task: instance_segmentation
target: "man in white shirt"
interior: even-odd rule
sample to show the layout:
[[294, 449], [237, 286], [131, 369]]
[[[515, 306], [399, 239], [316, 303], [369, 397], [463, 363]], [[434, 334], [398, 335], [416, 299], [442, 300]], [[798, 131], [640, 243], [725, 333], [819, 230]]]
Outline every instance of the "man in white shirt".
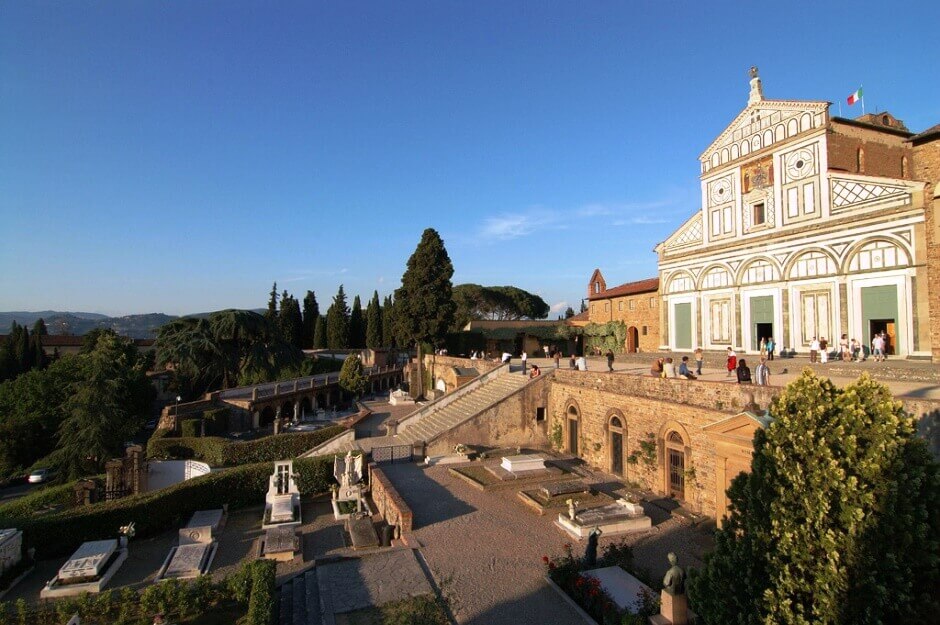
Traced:
[[584, 356], [579, 356], [576, 362], [577, 369], [581, 371], [588, 371], [586, 360]]
[[770, 385], [770, 374], [768, 366], [766, 364], [766, 358], [761, 358], [760, 363], [755, 370], [755, 380], [757, 385], [765, 386]]
[[501, 361], [503, 363], [509, 363], [511, 359], [511, 354], [507, 352], [503, 352], [502, 354]]
[[885, 360], [884, 352], [885, 344], [883, 336], [878, 332], [872, 340], [872, 353], [875, 361], [880, 362]]
[[820, 343], [818, 339], [814, 336], [810, 346], [810, 363], [816, 363], [818, 356], [820, 348]]
[[522, 373], [524, 374], [526, 373], [527, 361], [527, 354], [525, 350], [523, 350], [521, 355], [522, 369]]

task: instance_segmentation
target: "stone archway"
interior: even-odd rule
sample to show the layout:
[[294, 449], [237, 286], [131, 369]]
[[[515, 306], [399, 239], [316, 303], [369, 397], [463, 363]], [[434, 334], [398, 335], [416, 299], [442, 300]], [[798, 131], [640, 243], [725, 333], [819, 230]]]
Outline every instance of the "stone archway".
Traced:
[[261, 412], [259, 423], [259, 427], [266, 427], [272, 425], [275, 419], [276, 415], [275, 409], [272, 406], [268, 405]]
[[312, 414], [312, 404], [310, 398], [305, 396], [300, 401], [300, 415], [302, 419]]
[[580, 456], [580, 410], [576, 403], [571, 403], [566, 410], [565, 419], [564, 436], [565, 434], [564, 447], [565, 451], [576, 456]]
[[687, 446], [682, 434], [675, 430], [671, 430], [664, 438], [664, 450], [665, 460], [664, 464], [666, 495], [684, 502], [686, 495], [685, 473], [687, 468]]
[[608, 418], [608, 440], [609, 458], [608, 467], [611, 473], [622, 477], [625, 475], [626, 463], [626, 449], [627, 431], [626, 422], [622, 415], [617, 411], [611, 413]]

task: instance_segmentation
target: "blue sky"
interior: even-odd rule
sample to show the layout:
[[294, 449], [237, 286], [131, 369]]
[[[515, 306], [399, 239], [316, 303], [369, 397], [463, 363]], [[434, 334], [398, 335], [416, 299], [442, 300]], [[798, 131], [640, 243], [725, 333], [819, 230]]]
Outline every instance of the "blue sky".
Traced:
[[940, 121], [940, 39], [929, 32], [940, 20], [940, 3], [787, 3], [784, 12], [746, 3], [610, 2], [229, 2], [4, 2], [0, 11], [0, 310], [78, 310], [118, 314], [161, 312], [176, 314], [232, 307], [263, 307], [272, 281], [300, 297], [312, 288], [324, 308], [341, 282], [350, 294], [388, 293], [399, 285], [406, 261], [427, 226], [439, 230], [455, 265], [454, 283], [512, 284], [540, 294], [558, 310], [579, 303], [593, 268], [600, 266], [610, 285], [656, 275], [654, 247], [699, 207], [697, 156], [747, 103], [749, 65], [758, 64], [767, 98], [841, 101], [863, 83], [867, 110], [888, 109], [916, 132]]

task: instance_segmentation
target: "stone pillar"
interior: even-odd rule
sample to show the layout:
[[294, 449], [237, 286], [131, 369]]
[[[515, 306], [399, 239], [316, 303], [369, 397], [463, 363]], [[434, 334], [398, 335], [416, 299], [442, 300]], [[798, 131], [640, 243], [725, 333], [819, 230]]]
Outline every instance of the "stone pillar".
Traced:
[[252, 389], [252, 393], [251, 398], [252, 402], [257, 401], [258, 395], [258, 391], [257, 387], [253, 387]]
[[661, 613], [650, 618], [651, 625], [687, 625], [689, 621], [688, 612], [688, 604], [686, 594], [671, 594], [666, 590], [661, 591]]
[[[300, 417], [300, 413], [301, 403], [299, 400], [295, 400], [294, 405], [294, 412], [293, 417], [294, 421], [299, 421]], [[296, 381], [295, 384], [296, 387]]]
[[259, 410], [252, 411], [252, 428], [257, 430], [260, 426], [260, 418], [261, 414]]
[[276, 383], [274, 389], [274, 395], [277, 396], [280, 392], [280, 383]]
[[293, 383], [293, 392], [297, 392], [298, 391], [298, 387], [299, 381], [297, 380], [296, 379]]

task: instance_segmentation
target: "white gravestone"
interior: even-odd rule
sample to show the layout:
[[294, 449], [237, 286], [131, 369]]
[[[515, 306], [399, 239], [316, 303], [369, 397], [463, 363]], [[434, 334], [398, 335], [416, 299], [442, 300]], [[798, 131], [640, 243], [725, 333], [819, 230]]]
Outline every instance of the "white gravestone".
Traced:
[[177, 547], [170, 562], [165, 571], [163, 577], [166, 578], [178, 578], [195, 577], [201, 574], [207, 558], [211, 549], [211, 544], [201, 543], [192, 543], [188, 544], [182, 544]]
[[501, 463], [502, 468], [511, 473], [520, 473], [530, 471], [545, 470], [544, 460], [541, 456], [534, 454], [521, 454], [518, 455], [503, 457]]
[[201, 527], [210, 526], [213, 532], [217, 532], [222, 524], [223, 518], [225, 511], [221, 509], [205, 510], [197, 511], [192, 516], [186, 526], [187, 528], [196, 527]]
[[334, 460], [334, 476], [339, 484], [338, 500], [358, 500], [361, 496], [361, 488], [357, 484], [362, 480], [363, 474], [363, 455], [354, 455], [349, 451], [346, 456], [342, 458], [337, 456]]
[[295, 519], [294, 510], [300, 508], [300, 496], [292, 466], [292, 461], [277, 461], [274, 472], [269, 478], [269, 487], [265, 498], [266, 508], [266, 515], [269, 519], [267, 523], [263, 523], [263, 529], [275, 524], [284, 523], [301, 524], [299, 514]]
[[75, 551], [67, 562], [60, 568], [58, 578], [63, 579], [69, 579], [87, 577], [99, 577], [105, 565], [118, 547], [118, 541], [114, 539], [85, 542]]

